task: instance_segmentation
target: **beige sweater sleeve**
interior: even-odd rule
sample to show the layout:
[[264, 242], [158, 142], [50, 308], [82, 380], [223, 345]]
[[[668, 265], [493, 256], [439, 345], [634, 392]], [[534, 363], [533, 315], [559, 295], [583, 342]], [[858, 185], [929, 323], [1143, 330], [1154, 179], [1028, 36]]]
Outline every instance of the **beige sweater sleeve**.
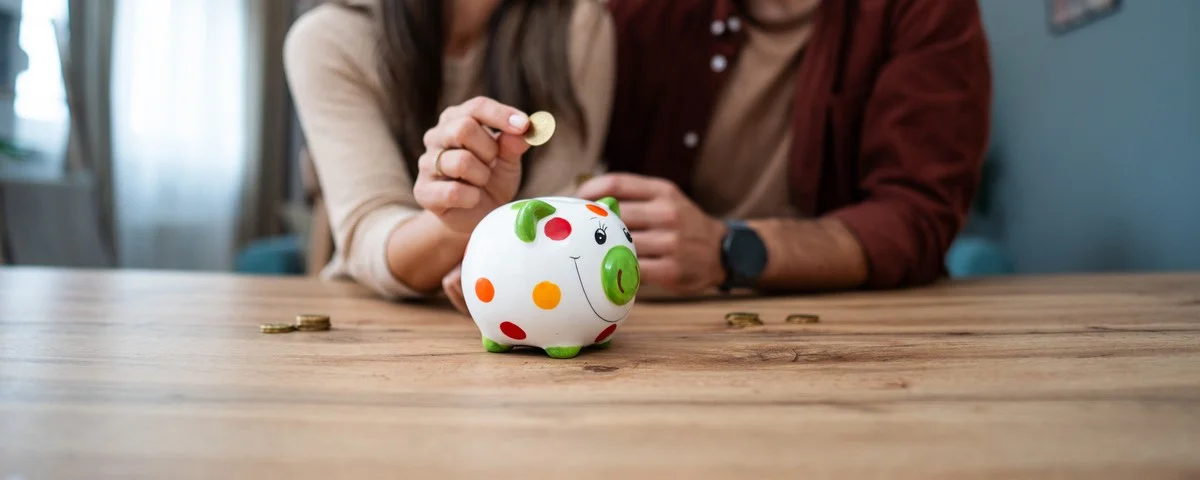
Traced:
[[[326, 278], [348, 277], [390, 299], [416, 297], [420, 294], [397, 280], [389, 270], [386, 260], [387, 239], [397, 227], [422, 211], [412, 194], [413, 179], [408, 175], [402, 155], [390, 131], [383, 106], [386, 100], [377, 73], [375, 24], [369, 17], [328, 3], [309, 11], [292, 26], [285, 43], [284, 62], [291, 91], [328, 210], [335, 246], [334, 256], [322, 275]], [[568, 50], [572, 78], [590, 129], [585, 143], [577, 132], [560, 130], [546, 148], [546, 154], [526, 171], [527, 181], [521, 196], [570, 194], [576, 174], [596, 170], [611, 108], [615, 46], [614, 29], [606, 9], [595, 0], [579, 0], [572, 24]]]
[[384, 99], [375, 69], [373, 22], [364, 15], [326, 3], [298, 19], [290, 30], [285, 44], [284, 57], [289, 84], [327, 207], [335, 245], [334, 257], [325, 272], [327, 277], [348, 276], [386, 297], [412, 296], [414, 292], [391, 276], [385, 257], [388, 236], [398, 225], [422, 211], [412, 195], [412, 180], [406, 170], [399, 149], [390, 132], [383, 108]]

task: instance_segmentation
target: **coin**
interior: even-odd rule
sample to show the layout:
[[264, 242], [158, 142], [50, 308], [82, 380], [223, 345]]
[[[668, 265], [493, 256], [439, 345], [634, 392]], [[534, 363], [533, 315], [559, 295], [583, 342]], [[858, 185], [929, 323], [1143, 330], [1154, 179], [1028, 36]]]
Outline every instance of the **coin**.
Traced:
[[537, 146], [542, 145], [549, 141], [555, 132], [556, 124], [555, 118], [548, 112], [540, 111], [529, 115], [530, 125], [524, 136], [526, 142], [532, 146]]
[[730, 312], [725, 315], [727, 325], [734, 328], [744, 328], [750, 326], [759, 326], [763, 324], [757, 313], [747, 312]]
[[301, 314], [296, 316], [295, 328], [300, 331], [323, 331], [331, 329], [330, 317], [326, 315], [312, 314]]
[[786, 317], [786, 323], [799, 324], [804, 324], [819, 323], [819, 315], [813, 314], [791, 314]]
[[328, 315], [316, 314], [298, 314], [296, 317], [296, 321], [298, 324], [307, 323], [327, 323], [330, 321], [330, 317]]
[[295, 330], [295, 326], [290, 324], [261, 324], [260, 329], [261, 333], [271, 334], [282, 333], [287, 333], [291, 332]]
[[586, 174], [581, 174], [577, 176], [576, 181], [576, 186], [578, 187], [589, 180], [595, 176], [593, 174], [585, 173]]

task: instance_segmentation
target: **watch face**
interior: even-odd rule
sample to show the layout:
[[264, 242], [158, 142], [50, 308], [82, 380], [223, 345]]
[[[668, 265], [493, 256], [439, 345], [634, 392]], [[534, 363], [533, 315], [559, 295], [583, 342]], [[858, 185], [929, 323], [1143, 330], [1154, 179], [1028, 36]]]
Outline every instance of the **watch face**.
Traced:
[[731, 225], [730, 231], [725, 250], [727, 265], [730, 271], [733, 286], [748, 286], [755, 283], [765, 268], [767, 260], [767, 253], [765, 247], [757, 233], [748, 227], [737, 225]]

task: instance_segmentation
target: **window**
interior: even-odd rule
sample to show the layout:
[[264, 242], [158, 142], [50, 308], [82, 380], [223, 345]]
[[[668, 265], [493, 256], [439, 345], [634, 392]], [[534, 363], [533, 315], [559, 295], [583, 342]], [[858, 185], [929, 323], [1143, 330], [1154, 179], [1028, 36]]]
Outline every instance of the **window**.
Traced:
[[[27, 150], [33, 154], [24, 161], [9, 162], [24, 174], [39, 177], [57, 177], [62, 171], [70, 124], [59, 54], [57, 28], [65, 29], [67, 14], [67, 0], [0, 0], [0, 13], [19, 20], [7, 22], [9, 33], [0, 37], [0, 53], [5, 60], [0, 71], [0, 83], [11, 89], [0, 102], [0, 142]], [[19, 11], [14, 11], [13, 2], [19, 4]], [[13, 25], [17, 31], [14, 45]]]

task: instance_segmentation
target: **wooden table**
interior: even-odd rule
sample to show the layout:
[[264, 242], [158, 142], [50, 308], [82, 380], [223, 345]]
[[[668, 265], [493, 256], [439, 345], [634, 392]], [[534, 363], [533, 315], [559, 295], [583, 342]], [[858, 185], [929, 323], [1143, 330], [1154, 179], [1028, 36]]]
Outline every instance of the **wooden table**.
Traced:
[[[203, 274], [85, 272], [0, 268], [0, 478], [231, 478], [235, 477], [536, 478], [974, 478], [981, 477], [1180, 478], [1200, 476], [1200, 275], [1038, 277], [967, 281], [902, 292], [659, 304], [641, 302], [609, 350], [588, 352], [570, 360], [552, 360], [539, 353], [484, 353], [472, 322], [437, 305], [397, 305], [375, 300], [358, 287], [296, 279], [269, 279]], [[298, 312], [331, 313], [335, 329], [325, 333], [259, 334], [259, 323], [288, 321]], [[733, 309], [761, 312], [765, 326], [730, 330], [722, 315]], [[782, 323], [789, 312], [818, 313], [820, 324]]]

